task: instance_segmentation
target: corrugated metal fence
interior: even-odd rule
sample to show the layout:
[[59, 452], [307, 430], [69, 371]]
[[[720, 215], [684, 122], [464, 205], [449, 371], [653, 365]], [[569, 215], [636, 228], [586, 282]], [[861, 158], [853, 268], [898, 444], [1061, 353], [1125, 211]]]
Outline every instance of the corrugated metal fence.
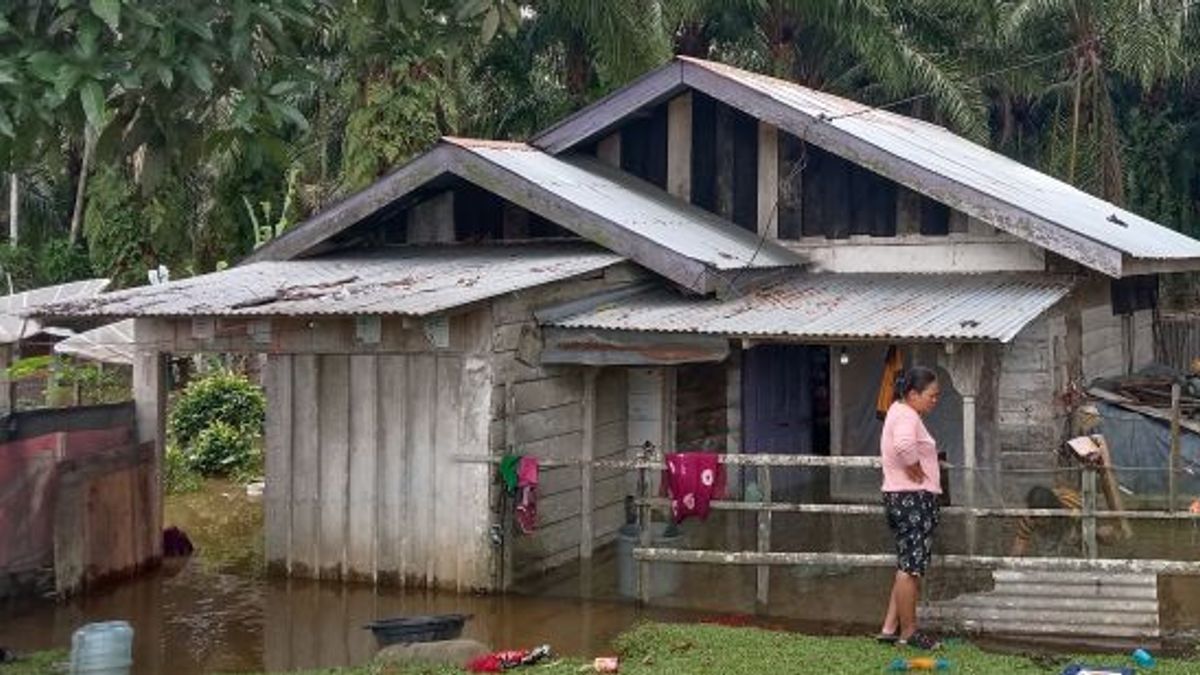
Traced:
[[1155, 361], [1186, 372], [1190, 369], [1190, 365], [1193, 359], [1200, 358], [1200, 316], [1189, 314], [1158, 316], [1155, 323]]

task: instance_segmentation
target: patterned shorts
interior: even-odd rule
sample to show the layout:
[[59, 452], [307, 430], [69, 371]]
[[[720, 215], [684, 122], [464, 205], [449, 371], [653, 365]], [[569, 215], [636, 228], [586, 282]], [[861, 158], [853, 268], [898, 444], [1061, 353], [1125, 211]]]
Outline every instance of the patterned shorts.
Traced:
[[905, 491], [903, 492], [883, 492], [883, 500], [888, 525], [896, 537], [897, 565], [900, 570], [912, 576], [924, 576], [932, 554], [933, 533], [938, 523], [939, 517], [938, 496], [928, 491]]

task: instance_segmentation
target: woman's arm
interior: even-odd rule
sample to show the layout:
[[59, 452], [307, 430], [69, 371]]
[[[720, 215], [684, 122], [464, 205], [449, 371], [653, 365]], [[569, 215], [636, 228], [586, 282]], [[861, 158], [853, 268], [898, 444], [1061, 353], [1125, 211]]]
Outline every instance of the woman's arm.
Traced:
[[893, 447], [911, 481], [920, 483], [925, 480], [926, 475], [920, 464], [918, 434], [918, 428], [919, 420], [905, 419], [900, 420], [892, 427], [893, 437]]

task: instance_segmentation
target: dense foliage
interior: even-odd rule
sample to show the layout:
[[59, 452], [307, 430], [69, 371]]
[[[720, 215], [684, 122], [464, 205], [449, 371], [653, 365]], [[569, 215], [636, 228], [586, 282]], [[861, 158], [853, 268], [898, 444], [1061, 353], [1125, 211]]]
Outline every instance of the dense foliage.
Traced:
[[112, 277], [122, 286], [146, 283], [146, 271], [165, 263], [175, 279], [235, 260], [314, 211], [370, 182], [446, 134], [520, 139], [677, 54], [722, 60], [929, 119], [1189, 234], [1200, 234], [1200, 13], [1192, 0], [918, 0], [911, 2], [823, 0], [287, 0], [12, 0], [0, 8], [0, 184], [17, 181], [19, 242], [0, 249], [3, 282], [18, 288], [94, 274]]
[[186, 467], [205, 476], [239, 476], [256, 469], [261, 460], [260, 444], [265, 417], [265, 397], [262, 391], [244, 376], [229, 372], [220, 371], [192, 381], [180, 395], [171, 410], [168, 422], [169, 443], [179, 452]]

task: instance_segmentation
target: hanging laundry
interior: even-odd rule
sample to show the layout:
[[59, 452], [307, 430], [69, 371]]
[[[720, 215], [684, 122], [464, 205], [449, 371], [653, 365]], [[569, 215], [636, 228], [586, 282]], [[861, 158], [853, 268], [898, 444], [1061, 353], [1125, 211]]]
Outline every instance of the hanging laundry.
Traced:
[[536, 527], [536, 490], [538, 482], [538, 473], [539, 469], [537, 459], [533, 457], [524, 456], [519, 459], [517, 470], [517, 484], [518, 496], [515, 515], [517, 526], [523, 534], [532, 534]]
[[888, 348], [886, 355], [879, 389], [877, 394], [876, 413], [878, 419], [883, 420], [886, 416], [889, 408], [896, 398], [897, 380], [902, 375], [904, 367], [903, 356], [900, 349], [893, 345]]
[[518, 486], [518, 467], [521, 457], [518, 455], [507, 455], [501, 458], [498, 472], [502, 483], [506, 492], [513, 495], [516, 491]]
[[724, 470], [717, 453], [696, 452], [669, 454], [665, 456], [667, 468], [666, 482], [670, 496], [673, 519], [677, 524], [692, 515], [706, 520], [710, 509], [710, 502], [723, 494], [725, 483]]

